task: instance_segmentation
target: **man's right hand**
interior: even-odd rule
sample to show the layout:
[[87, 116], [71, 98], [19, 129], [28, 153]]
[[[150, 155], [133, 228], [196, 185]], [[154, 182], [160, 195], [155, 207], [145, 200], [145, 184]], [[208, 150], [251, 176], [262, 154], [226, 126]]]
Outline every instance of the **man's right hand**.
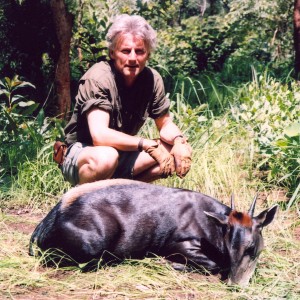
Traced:
[[159, 139], [156, 145], [151, 146], [146, 149], [145, 152], [149, 154], [153, 159], [157, 161], [160, 167], [160, 175], [164, 178], [165, 178], [171, 175], [175, 172], [175, 164], [173, 155], [170, 154], [161, 143]]

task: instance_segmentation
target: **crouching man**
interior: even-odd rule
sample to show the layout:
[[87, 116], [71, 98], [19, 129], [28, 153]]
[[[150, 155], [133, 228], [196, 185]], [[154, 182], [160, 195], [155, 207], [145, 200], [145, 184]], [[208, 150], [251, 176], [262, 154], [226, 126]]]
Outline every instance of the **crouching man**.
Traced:
[[[173, 122], [169, 113], [169, 100], [165, 94], [163, 81], [158, 72], [145, 65], [156, 45], [156, 32], [142, 17], [138, 16], [121, 15], [115, 19], [107, 34], [107, 38], [110, 61], [97, 63], [88, 70], [80, 80], [73, 115], [65, 129], [65, 141], [68, 147], [64, 161], [61, 167], [64, 177], [73, 185], [81, 184], [98, 180], [113, 178], [128, 178], [148, 182], [164, 177], [170, 176], [174, 171], [180, 177], [184, 177], [190, 169], [192, 149], [180, 130]], [[136, 135], [148, 117], [154, 119], [160, 136], [157, 140], [147, 139]]]

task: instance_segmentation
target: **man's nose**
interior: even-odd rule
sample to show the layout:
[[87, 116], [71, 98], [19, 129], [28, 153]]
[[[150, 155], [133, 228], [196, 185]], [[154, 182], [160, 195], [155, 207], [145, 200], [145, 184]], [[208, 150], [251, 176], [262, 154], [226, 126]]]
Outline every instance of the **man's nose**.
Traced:
[[136, 53], [134, 49], [132, 49], [129, 55], [129, 59], [132, 60], [136, 60]]

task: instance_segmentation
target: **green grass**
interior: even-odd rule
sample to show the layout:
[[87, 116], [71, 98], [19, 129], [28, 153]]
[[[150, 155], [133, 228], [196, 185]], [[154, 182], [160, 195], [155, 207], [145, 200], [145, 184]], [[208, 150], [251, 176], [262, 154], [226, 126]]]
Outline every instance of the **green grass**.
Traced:
[[[154, 184], [191, 189], [210, 195], [229, 205], [231, 195], [234, 194], [237, 210], [247, 211], [254, 196], [259, 193], [256, 214], [278, 202], [281, 208], [273, 223], [263, 230], [265, 241], [265, 249], [259, 259], [256, 271], [249, 286], [243, 289], [230, 287], [219, 280], [218, 276], [205, 276], [195, 272], [177, 272], [162, 258], [147, 258], [143, 260], [128, 260], [116, 266], [103, 266], [94, 272], [85, 273], [79, 268], [51, 268], [43, 266], [41, 258], [28, 256], [29, 238], [36, 225], [57, 202], [64, 191], [71, 187], [65, 182], [56, 164], [52, 162], [51, 144], [38, 151], [35, 160], [26, 160], [15, 166], [11, 163], [13, 178], [3, 178], [0, 190], [0, 298], [7, 299], [165, 299], [242, 299], [300, 299], [300, 266], [299, 262], [300, 236], [300, 226], [298, 201], [294, 201], [290, 209], [286, 210], [289, 192], [273, 182], [267, 182], [256, 167], [262, 159], [252, 131], [242, 122], [233, 121], [225, 106], [229, 105], [227, 94], [239, 96], [234, 90], [224, 89], [207, 78], [209, 82], [209, 89], [200, 82], [188, 79], [183, 83], [177, 82], [172, 97], [172, 114], [193, 147], [193, 162], [191, 170], [183, 180], [175, 176], [157, 181]], [[148, 122], [140, 135], [154, 138], [158, 136], [152, 122]], [[220, 108], [223, 113], [215, 114], [215, 108]], [[207, 97], [213, 100], [209, 103], [205, 103]], [[17, 149], [12, 158], [16, 161]], [[198, 104], [194, 109], [189, 103]]]
[[128, 260], [117, 266], [99, 268], [96, 272], [82, 273], [78, 268], [60, 269], [41, 267], [40, 260], [27, 256], [27, 247], [30, 234], [11, 229], [15, 222], [30, 222], [21, 217], [14, 218], [2, 214], [0, 221], [1, 225], [0, 280], [1, 296], [13, 299], [30, 299], [38, 296], [40, 299], [181, 299], [298, 299], [300, 290], [299, 266], [299, 249], [300, 243], [293, 238], [293, 227], [297, 219], [295, 215], [281, 211], [273, 225], [264, 232], [266, 247], [260, 258], [256, 272], [250, 285], [246, 289], [231, 288], [220, 282], [216, 276], [204, 276], [196, 273], [180, 272], [174, 271], [162, 258], [146, 259], [138, 261], [134, 260]]
[[[161, 258], [138, 260], [128, 260], [116, 266], [104, 266], [94, 272], [84, 273], [78, 268], [49, 268], [42, 265], [40, 258], [30, 257], [28, 253], [29, 238], [35, 226], [56, 202], [57, 198], [41, 196], [26, 202], [18, 201], [12, 206], [1, 204], [0, 227], [0, 298], [17, 299], [173, 299], [299, 299], [300, 288], [299, 235], [299, 216], [295, 210], [280, 210], [273, 223], [264, 229], [265, 249], [261, 256], [254, 276], [249, 286], [244, 289], [229, 287], [216, 276], [206, 276], [193, 272], [180, 272], [173, 270], [171, 266]], [[236, 207], [241, 210], [247, 210], [255, 193], [260, 191], [256, 213], [276, 203], [285, 200], [285, 191], [278, 192], [265, 185], [253, 174], [252, 165], [256, 150], [246, 130], [226, 123], [226, 119], [213, 121], [210, 127], [202, 131], [198, 139], [191, 141], [194, 149], [192, 169], [184, 179], [172, 178], [161, 180], [154, 183], [193, 189], [214, 196], [228, 205], [231, 193], [235, 193]]]

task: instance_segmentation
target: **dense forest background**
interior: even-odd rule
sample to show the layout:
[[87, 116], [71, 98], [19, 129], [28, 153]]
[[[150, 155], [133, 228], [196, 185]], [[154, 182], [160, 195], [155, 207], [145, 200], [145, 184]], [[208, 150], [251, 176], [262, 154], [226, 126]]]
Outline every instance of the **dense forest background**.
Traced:
[[[299, 63], [300, 1], [271, 0], [177, 0], [173, 1], [93, 0], [0, 0], [0, 86], [0, 109], [1, 160], [0, 180], [8, 190], [14, 180], [21, 175], [20, 166], [29, 161], [36, 160], [37, 154], [49, 153], [53, 140], [63, 138], [63, 127], [71, 112], [78, 80], [91, 65], [99, 61], [108, 59], [105, 40], [106, 32], [114, 17], [120, 13], [137, 14], [144, 16], [158, 32], [159, 44], [150, 61], [150, 65], [160, 71], [164, 78], [167, 91], [171, 99], [174, 116], [191, 138], [197, 140], [196, 134], [201, 134], [201, 128], [209, 128], [213, 119], [227, 115], [231, 122], [242, 123], [252, 132], [261, 157], [255, 165], [267, 181], [287, 187], [293, 203], [299, 198], [299, 109], [300, 91], [298, 83]], [[28, 178], [36, 178], [31, 174]]]
[[[1, 44], [0, 55], [0, 75], [11, 77], [18, 74], [22, 80], [30, 81], [36, 88], [33, 97], [38, 103], [43, 104], [47, 98], [47, 112], [55, 114], [55, 106], [63, 112], [59, 105], [59, 101], [70, 101], [70, 99], [60, 99], [53, 88], [57, 74], [57, 69], [61, 68], [61, 64], [69, 62], [59, 60], [62, 52], [70, 50], [70, 62], [71, 76], [69, 80], [66, 70], [61, 80], [71, 84], [72, 96], [76, 89], [76, 83], [85, 70], [95, 62], [107, 59], [105, 34], [114, 16], [121, 13], [139, 14], [145, 17], [158, 32], [160, 42], [156, 52], [151, 61], [151, 65], [164, 70], [172, 76], [191, 76], [195, 79], [207, 72], [222, 72], [230, 67], [232, 73], [222, 80], [226, 83], [248, 81], [251, 77], [251, 66], [259, 70], [267, 67], [276, 75], [283, 76], [293, 68], [294, 56], [293, 25], [293, 12], [294, 4], [290, 1], [253, 1], [249, 0], [217, 1], [196, 0], [164, 1], [116, 1], [86, 0], [68, 1], [0, 0], [1, 11], [0, 18], [1, 22], [0, 33]], [[66, 103], [67, 109], [71, 107]]]
[[[0, 298], [29, 299], [222, 299], [281, 299], [298, 300], [300, 291], [299, 262], [300, 232], [300, 86], [299, 82], [300, 64], [300, 0], [107, 0], [0, 0], [0, 265]], [[119, 265], [104, 266], [99, 259], [99, 268], [94, 272], [85, 272], [83, 264], [70, 268], [46, 267], [44, 263], [51, 251], [39, 257], [28, 256], [28, 242], [35, 227], [71, 186], [64, 179], [53, 158], [53, 145], [55, 140], [64, 140], [63, 129], [72, 111], [78, 80], [88, 68], [96, 62], [108, 59], [105, 38], [106, 33], [114, 17], [122, 13], [143, 15], [157, 31], [159, 44], [149, 63], [162, 74], [171, 105], [170, 110], [175, 122], [188, 138], [193, 149], [192, 166], [188, 174], [182, 179], [174, 176], [156, 181], [152, 184], [195, 190], [211, 196], [228, 206], [233, 193], [238, 211], [248, 211], [253, 197], [258, 196], [255, 215], [277, 203], [280, 208], [272, 224], [263, 230], [265, 245], [250, 284], [247, 288], [229, 286], [218, 277], [204, 275], [194, 271], [180, 272], [174, 270], [161, 256], [139, 260], [126, 260]], [[156, 138], [158, 132], [150, 119], [139, 133], [141, 137]]]

